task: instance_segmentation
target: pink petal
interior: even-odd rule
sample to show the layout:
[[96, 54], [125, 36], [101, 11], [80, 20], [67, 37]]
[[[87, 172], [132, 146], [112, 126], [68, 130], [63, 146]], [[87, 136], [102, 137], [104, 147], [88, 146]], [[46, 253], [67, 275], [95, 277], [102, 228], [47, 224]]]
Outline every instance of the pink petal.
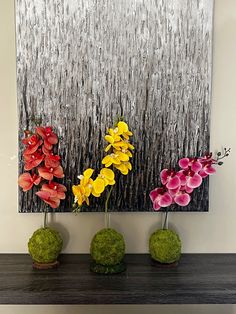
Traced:
[[169, 188], [168, 193], [173, 197], [179, 192], [180, 188], [179, 186], [178, 188], [174, 189], [170, 189]]
[[200, 162], [196, 161], [194, 162], [193, 163], [191, 167], [191, 170], [195, 172], [199, 172], [202, 168], [202, 164]]
[[187, 206], [189, 203], [191, 199], [190, 196], [186, 193], [181, 194], [177, 195], [174, 199], [175, 203], [179, 205], [180, 206]]
[[161, 188], [157, 188], [153, 190], [152, 190], [149, 195], [153, 203], [155, 200], [158, 196], [159, 195], [163, 192], [163, 189]]
[[155, 200], [153, 204], [153, 209], [157, 211], [158, 210], [162, 207], [159, 205], [157, 200]]
[[198, 173], [202, 178], [206, 178], [208, 175], [203, 169]]
[[189, 158], [183, 158], [179, 160], [179, 164], [180, 168], [185, 169], [187, 169], [189, 165], [189, 160], [190, 162]]
[[193, 188], [191, 188], [187, 186], [186, 185], [185, 190], [188, 194], [191, 194], [193, 192]]
[[188, 187], [193, 189], [198, 187], [200, 186], [202, 182], [202, 178], [199, 174], [196, 173], [192, 176], [194, 177], [189, 177], [187, 181], [187, 185]]
[[181, 185], [185, 185], [187, 181], [187, 178], [185, 174], [184, 175], [184, 170], [181, 170], [179, 171], [175, 174], [179, 177], [181, 184]]
[[168, 176], [168, 169], [163, 169], [160, 174], [161, 181], [164, 186], [167, 182]]
[[162, 207], [167, 207], [171, 205], [172, 203], [172, 198], [168, 192], [164, 193], [160, 198], [159, 205]]
[[213, 166], [209, 165], [204, 168], [204, 169], [206, 173], [206, 174], [210, 175], [215, 173], [216, 171], [216, 170]]
[[170, 189], [174, 189], [178, 188], [181, 184], [180, 178], [178, 176], [174, 176], [174, 177], [170, 179], [168, 183], [166, 185], [167, 188]]

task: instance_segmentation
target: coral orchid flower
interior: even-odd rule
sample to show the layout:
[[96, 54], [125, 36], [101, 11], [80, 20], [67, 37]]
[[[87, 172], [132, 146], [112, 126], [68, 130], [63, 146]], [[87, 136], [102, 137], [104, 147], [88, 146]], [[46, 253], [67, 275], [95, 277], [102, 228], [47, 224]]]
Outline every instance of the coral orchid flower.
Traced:
[[36, 191], [36, 195], [40, 197], [44, 202], [48, 204], [53, 208], [58, 208], [60, 204], [60, 199], [57, 197], [55, 197], [51, 196], [51, 193], [47, 191], [43, 191], [41, 190], [37, 192]]
[[41, 164], [41, 163], [44, 159], [45, 156], [39, 151], [37, 151], [32, 154], [30, 154], [24, 155], [25, 164], [24, 168], [27, 172], [28, 171], [36, 167]]
[[52, 182], [52, 181], [48, 184], [43, 184], [41, 190], [41, 191], [45, 191], [50, 192], [51, 196], [51, 197], [55, 197], [61, 199], [65, 199], [65, 193], [67, 190], [65, 186], [56, 182]]
[[35, 174], [31, 175], [31, 174], [27, 172], [20, 175], [18, 179], [18, 183], [19, 185], [23, 190], [25, 192], [29, 190], [34, 186], [32, 185], [38, 185], [41, 181], [41, 177]]
[[23, 156], [35, 153], [39, 147], [40, 146], [42, 145], [43, 141], [35, 134], [32, 135], [23, 139], [22, 142], [22, 143], [28, 147], [23, 151]]
[[45, 179], [50, 181], [54, 178], [52, 177], [62, 178], [64, 177], [63, 168], [60, 166], [59, 166], [55, 168], [51, 167], [52, 168], [43, 167], [39, 167], [38, 170], [40, 176]]
[[45, 160], [45, 166], [48, 168], [57, 168], [60, 164], [60, 157], [59, 155], [55, 155], [52, 153], [50, 153], [46, 155]]
[[44, 141], [44, 145], [47, 150], [51, 150], [53, 146], [54, 145], [58, 143], [58, 139], [57, 135], [53, 132], [51, 127], [37, 127], [36, 132], [42, 137]]

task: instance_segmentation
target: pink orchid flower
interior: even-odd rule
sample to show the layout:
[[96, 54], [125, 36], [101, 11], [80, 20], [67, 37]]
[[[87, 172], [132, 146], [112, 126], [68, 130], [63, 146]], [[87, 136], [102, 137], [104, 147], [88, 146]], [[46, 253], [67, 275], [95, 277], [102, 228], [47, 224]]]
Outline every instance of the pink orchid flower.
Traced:
[[212, 154], [209, 154], [205, 156], [198, 159], [201, 164], [202, 164], [202, 168], [200, 172], [199, 171], [199, 175], [203, 178], [207, 177], [209, 175], [215, 174], [216, 170], [212, 165], [212, 164], [216, 164], [217, 162], [216, 160], [212, 158]]
[[186, 191], [187, 191], [189, 188], [191, 192], [191, 190], [196, 188], [200, 186], [202, 182], [202, 178], [199, 174], [195, 172], [190, 169], [188, 170], [180, 170], [177, 174], [181, 182], [181, 186], [184, 186]]
[[38, 170], [40, 176], [45, 179], [49, 181], [52, 181], [53, 177], [62, 178], [64, 177], [63, 168], [60, 166], [59, 166], [55, 168], [51, 167], [52, 168], [43, 167], [39, 167]]
[[22, 143], [27, 146], [23, 153], [24, 157], [26, 155], [32, 154], [37, 151], [38, 147], [42, 145], [43, 141], [35, 134], [34, 134], [31, 136], [27, 137], [22, 140]]
[[44, 155], [42, 154], [40, 150], [30, 154], [28, 154], [24, 155], [25, 164], [24, 168], [27, 172], [28, 171], [36, 167], [41, 164], [41, 163], [44, 159]]
[[156, 188], [150, 192], [150, 197], [153, 203], [153, 206], [154, 210], [158, 210], [162, 207], [167, 207], [171, 205], [173, 201], [173, 200], [170, 194], [163, 188]]
[[197, 173], [202, 169], [202, 165], [197, 158], [183, 158], [179, 160], [179, 164], [180, 168], [181, 168], [185, 170], [191, 169], [192, 171]]
[[48, 204], [53, 208], [58, 208], [60, 204], [60, 199], [57, 197], [55, 197], [51, 196], [51, 193], [47, 191], [43, 191], [41, 190], [37, 192], [36, 191], [36, 195], [40, 197], [44, 202]]
[[19, 185], [23, 190], [25, 192], [29, 190], [34, 186], [32, 185], [38, 185], [41, 181], [41, 177], [35, 174], [31, 175], [31, 174], [27, 172], [20, 175], [18, 179], [18, 183]]
[[42, 137], [44, 141], [44, 145], [47, 150], [51, 150], [53, 146], [54, 145], [58, 143], [58, 139], [57, 135], [53, 132], [51, 127], [37, 127], [36, 132]]
[[41, 190], [41, 191], [45, 191], [50, 192], [51, 196], [51, 197], [55, 197], [61, 199], [65, 199], [66, 196], [65, 193], [67, 190], [65, 186], [56, 182], [52, 182], [52, 181], [48, 184], [43, 184]]
[[180, 187], [181, 183], [180, 179], [176, 174], [176, 172], [171, 170], [165, 169], [161, 171], [160, 176], [162, 184], [165, 185], [167, 189], [175, 189], [179, 187]]

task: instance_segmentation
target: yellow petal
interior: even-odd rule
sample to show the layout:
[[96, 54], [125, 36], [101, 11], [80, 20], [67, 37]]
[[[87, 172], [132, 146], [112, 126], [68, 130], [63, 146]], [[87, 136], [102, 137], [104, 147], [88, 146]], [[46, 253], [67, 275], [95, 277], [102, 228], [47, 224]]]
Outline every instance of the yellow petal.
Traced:
[[123, 121], [119, 121], [117, 126], [119, 131], [119, 134], [122, 134], [128, 131], [128, 125]]
[[128, 161], [129, 160], [129, 156], [126, 154], [120, 151], [119, 151], [115, 154], [117, 154], [119, 159], [122, 161]]
[[101, 175], [110, 180], [113, 180], [115, 176], [114, 172], [110, 169], [102, 168], [100, 172]]
[[92, 195], [96, 197], [100, 197], [102, 195], [97, 193], [93, 190], [92, 193]]
[[105, 138], [105, 140], [111, 144], [115, 143], [114, 142], [114, 138], [112, 136], [108, 135], [106, 135]]
[[102, 164], [106, 164], [110, 162], [111, 160], [111, 159], [110, 155], [105, 156], [102, 160]]
[[108, 152], [112, 146], [110, 143], [105, 149], [105, 152]]
[[105, 184], [103, 179], [97, 178], [96, 178], [93, 183], [93, 190], [94, 190], [96, 194], [100, 194], [104, 191], [105, 187]]
[[84, 171], [83, 175], [85, 176], [83, 177], [90, 178], [91, 177], [94, 171], [93, 169], [89, 168], [88, 169]]
[[114, 180], [110, 181], [109, 180], [109, 185], [113, 185], [117, 182]]

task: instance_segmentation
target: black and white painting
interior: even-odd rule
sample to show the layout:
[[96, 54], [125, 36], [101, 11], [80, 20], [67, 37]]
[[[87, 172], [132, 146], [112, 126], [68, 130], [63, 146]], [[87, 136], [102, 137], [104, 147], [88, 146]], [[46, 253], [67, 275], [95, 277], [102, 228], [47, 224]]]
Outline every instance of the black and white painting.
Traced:
[[[17, 87], [19, 122], [19, 172], [23, 171], [21, 138], [24, 130], [34, 127], [31, 117], [41, 117], [43, 126], [51, 125], [60, 137], [59, 150], [65, 172], [64, 184], [68, 187], [67, 199], [57, 211], [71, 211], [73, 200], [71, 185], [79, 183], [77, 176], [87, 168], [100, 169], [105, 147], [104, 135], [107, 127], [111, 127], [118, 116], [124, 117], [133, 133], [132, 141], [135, 147], [134, 156], [132, 160], [133, 169], [128, 176], [117, 176], [117, 183], [112, 193], [110, 204], [110, 211], [152, 211], [152, 204], [149, 198], [149, 192], [159, 184], [159, 173], [164, 168], [177, 168], [179, 158], [202, 154], [209, 150], [209, 133], [211, 90], [213, 0], [16, 0]], [[195, 190], [190, 204], [186, 207], [171, 207], [172, 211], [208, 211], [208, 179], [201, 187]], [[37, 212], [43, 209], [42, 201], [31, 191], [24, 193], [19, 190], [19, 212]], [[104, 198], [92, 200], [91, 207], [84, 207], [82, 211], [102, 211], [104, 207]]]

